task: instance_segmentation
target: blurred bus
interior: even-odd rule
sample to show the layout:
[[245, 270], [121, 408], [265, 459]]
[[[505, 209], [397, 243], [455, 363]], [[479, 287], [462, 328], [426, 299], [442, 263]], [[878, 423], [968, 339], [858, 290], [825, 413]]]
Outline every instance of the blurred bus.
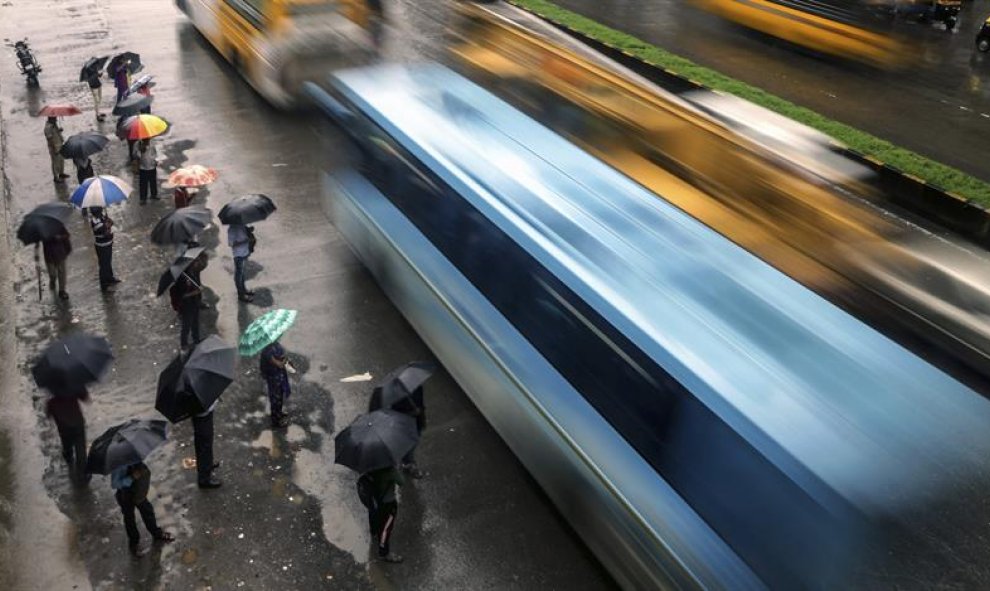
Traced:
[[388, 295], [623, 588], [630, 589], [856, 589], [980, 587], [988, 578], [985, 540], [989, 530], [985, 493], [990, 482], [990, 402], [826, 301], [567, 140], [451, 70], [432, 64], [382, 66], [337, 72], [325, 91], [311, 84], [306, 89], [342, 131], [323, 160], [345, 163], [330, 169], [324, 184], [332, 221]]
[[906, 48], [887, 33], [877, 28], [876, 2], [869, 0], [692, 0], [696, 5], [709, 12], [761, 32], [816, 51], [881, 67], [901, 65], [906, 57]]
[[472, 76], [625, 174], [812, 289], [911, 346], [945, 356], [945, 365], [986, 382], [990, 374], [990, 266], [985, 256], [944, 242], [871, 206], [871, 171], [845, 157], [828, 136], [732, 96], [703, 93], [679, 98], [577, 46], [567, 47], [485, 7], [463, 7], [462, 39], [452, 47]]
[[200, 32], [258, 93], [275, 106], [288, 107], [293, 106], [303, 80], [323, 77], [327, 70], [342, 65], [355, 65], [367, 62], [373, 53], [369, 32], [369, 15], [365, 0], [176, 0], [177, 5]]

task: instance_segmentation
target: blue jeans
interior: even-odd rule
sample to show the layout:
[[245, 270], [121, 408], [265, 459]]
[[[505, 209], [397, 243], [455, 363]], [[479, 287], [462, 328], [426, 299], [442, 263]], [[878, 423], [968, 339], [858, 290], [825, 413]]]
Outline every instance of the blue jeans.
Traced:
[[235, 268], [234, 273], [234, 279], [237, 292], [239, 297], [245, 296], [247, 291], [245, 284], [244, 267], [248, 256], [242, 257], [234, 257], [234, 264]]

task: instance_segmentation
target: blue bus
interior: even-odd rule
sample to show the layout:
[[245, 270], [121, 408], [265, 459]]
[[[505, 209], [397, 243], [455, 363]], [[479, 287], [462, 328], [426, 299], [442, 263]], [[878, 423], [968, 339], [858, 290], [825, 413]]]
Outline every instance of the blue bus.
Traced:
[[984, 498], [990, 481], [990, 402], [463, 77], [437, 64], [383, 66], [337, 73], [325, 89], [308, 82], [307, 92], [353, 146], [351, 161], [326, 175], [327, 204], [334, 223], [386, 292], [619, 583], [626, 588], [875, 588], [953, 583], [972, 587], [990, 579], [984, 558], [990, 521]]

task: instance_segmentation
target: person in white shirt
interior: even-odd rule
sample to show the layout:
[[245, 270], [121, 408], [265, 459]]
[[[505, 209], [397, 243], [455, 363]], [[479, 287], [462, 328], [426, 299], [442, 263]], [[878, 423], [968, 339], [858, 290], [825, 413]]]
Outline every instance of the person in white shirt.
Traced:
[[158, 194], [157, 167], [157, 149], [150, 139], [142, 140], [139, 145], [139, 191], [140, 201], [142, 204], [146, 203], [150, 192], [150, 197], [155, 200], [159, 199]]
[[243, 302], [251, 302], [253, 298], [253, 292], [247, 289], [245, 283], [244, 267], [247, 259], [251, 253], [250, 245], [249, 232], [247, 226], [240, 224], [230, 224], [227, 229], [228, 237], [228, 243], [232, 250], [235, 265], [234, 276], [235, 285], [238, 293], [238, 299]]

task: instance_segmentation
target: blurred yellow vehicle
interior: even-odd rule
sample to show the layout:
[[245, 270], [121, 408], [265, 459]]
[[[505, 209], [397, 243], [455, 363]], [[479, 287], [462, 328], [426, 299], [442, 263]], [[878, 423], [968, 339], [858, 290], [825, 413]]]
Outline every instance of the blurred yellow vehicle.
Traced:
[[830, 137], [734, 97], [703, 92], [678, 98], [630, 72], [624, 71], [576, 45], [566, 47], [484, 7], [464, 6], [463, 36], [452, 49], [475, 79], [636, 181], [797, 280], [883, 329], [939, 349], [990, 378], [990, 264], [971, 250], [958, 248], [888, 215], [870, 205], [872, 172], [845, 157]]
[[907, 48], [888, 33], [873, 29], [871, 19], [875, 7], [868, 2], [853, 0], [690, 0], [696, 5], [709, 12], [764, 33], [813, 50], [881, 67], [900, 66], [907, 58]]
[[322, 79], [324, 72], [334, 67], [367, 63], [374, 53], [369, 33], [369, 16], [366, 0], [176, 0], [177, 5], [206, 39], [237, 69], [249, 84], [272, 104], [281, 107], [292, 107], [303, 81], [309, 79]]

